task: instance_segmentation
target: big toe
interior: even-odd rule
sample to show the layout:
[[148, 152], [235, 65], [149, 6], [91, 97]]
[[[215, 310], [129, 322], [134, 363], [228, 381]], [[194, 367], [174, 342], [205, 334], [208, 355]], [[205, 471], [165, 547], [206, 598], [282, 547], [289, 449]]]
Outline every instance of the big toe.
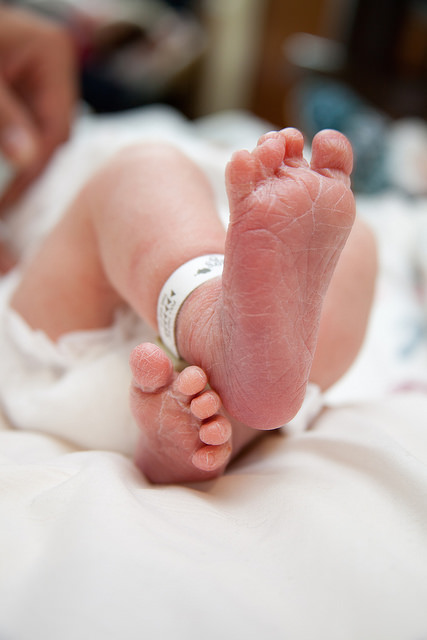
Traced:
[[130, 365], [135, 383], [145, 392], [153, 392], [169, 384], [172, 378], [173, 370], [173, 366], [171, 361], [162, 349], [151, 343], [143, 343], [134, 348], [130, 357]]
[[347, 138], [338, 131], [330, 130], [324, 130], [315, 135], [313, 140], [312, 149], [311, 168], [319, 173], [331, 177], [343, 179], [347, 183], [353, 167], [353, 155], [351, 145]]

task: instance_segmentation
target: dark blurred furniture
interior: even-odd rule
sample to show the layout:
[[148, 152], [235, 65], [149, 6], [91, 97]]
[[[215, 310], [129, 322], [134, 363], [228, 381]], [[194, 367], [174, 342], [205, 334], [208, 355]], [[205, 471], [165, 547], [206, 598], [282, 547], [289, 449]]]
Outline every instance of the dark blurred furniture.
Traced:
[[279, 125], [288, 124], [292, 119], [291, 101], [293, 87], [307, 70], [296, 69], [292, 62], [286, 59], [283, 48], [284, 42], [295, 33], [306, 33], [331, 39], [340, 43], [344, 49], [346, 61], [339, 71], [334, 72], [333, 77], [346, 82], [375, 106], [393, 117], [418, 116], [427, 119], [427, 0], [324, 0], [269, 0], [252, 107], [255, 113]]
[[427, 118], [427, 0], [358, 0], [347, 46], [347, 64], [344, 76], [362, 95], [394, 117], [413, 115]]

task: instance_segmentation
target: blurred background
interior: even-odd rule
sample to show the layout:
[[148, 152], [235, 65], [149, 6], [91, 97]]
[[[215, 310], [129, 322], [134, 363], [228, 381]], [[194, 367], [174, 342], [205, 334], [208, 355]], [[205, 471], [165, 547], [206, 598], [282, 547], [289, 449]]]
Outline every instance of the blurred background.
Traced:
[[110, 113], [159, 102], [173, 105], [189, 118], [196, 118], [220, 111], [242, 109], [270, 122], [276, 127], [298, 126], [310, 137], [322, 127], [340, 129], [352, 139], [356, 154], [365, 161], [358, 163], [360, 188], [371, 192], [381, 188], [385, 179], [380, 170], [385, 134], [394, 122], [405, 120], [410, 135], [423, 139], [427, 117], [427, 0], [29, 0], [9, 3], [31, 6], [64, 22], [73, 34], [79, 53], [83, 98], [95, 112]]

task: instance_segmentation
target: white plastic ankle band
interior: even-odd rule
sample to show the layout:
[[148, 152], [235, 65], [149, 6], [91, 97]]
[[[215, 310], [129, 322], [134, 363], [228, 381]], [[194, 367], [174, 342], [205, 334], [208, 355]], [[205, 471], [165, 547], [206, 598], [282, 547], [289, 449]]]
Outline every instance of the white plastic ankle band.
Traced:
[[177, 348], [175, 334], [176, 319], [181, 306], [189, 295], [202, 284], [222, 274], [224, 259], [223, 254], [211, 254], [195, 258], [185, 263], [172, 273], [164, 285], [159, 296], [157, 310], [157, 318], [160, 336], [164, 344], [176, 358], [180, 358]]

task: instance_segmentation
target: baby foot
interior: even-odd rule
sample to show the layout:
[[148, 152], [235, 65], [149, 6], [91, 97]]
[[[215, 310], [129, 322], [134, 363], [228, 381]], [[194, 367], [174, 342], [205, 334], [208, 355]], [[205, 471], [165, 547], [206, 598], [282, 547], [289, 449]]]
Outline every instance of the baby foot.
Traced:
[[226, 417], [218, 413], [221, 407], [220, 397], [213, 391], [206, 389], [207, 376], [198, 366], [189, 366], [178, 374], [173, 370], [172, 362], [161, 349], [152, 344], [146, 343], [135, 348], [131, 355], [130, 363], [134, 378], [131, 389], [131, 408], [140, 430], [140, 439], [135, 459], [137, 465], [150, 481], [158, 483], [201, 481], [218, 476], [224, 469], [231, 455], [231, 424]]
[[227, 168], [226, 181], [230, 205], [230, 222], [227, 237], [222, 281], [211, 281], [198, 288], [185, 302], [178, 318], [177, 331], [178, 347], [184, 359], [198, 364], [206, 371], [212, 385], [218, 390], [227, 412], [243, 423], [259, 429], [275, 428], [290, 420], [298, 410], [303, 400], [313, 358], [323, 300], [340, 254], [354, 221], [355, 209], [349, 178], [352, 166], [351, 146], [343, 135], [334, 131], [322, 131], [313, 140], [311, 164], [303, 158], [303, 136], [293, 128], [264, 135], [253, 152], [241, 151], [234, 154]]

